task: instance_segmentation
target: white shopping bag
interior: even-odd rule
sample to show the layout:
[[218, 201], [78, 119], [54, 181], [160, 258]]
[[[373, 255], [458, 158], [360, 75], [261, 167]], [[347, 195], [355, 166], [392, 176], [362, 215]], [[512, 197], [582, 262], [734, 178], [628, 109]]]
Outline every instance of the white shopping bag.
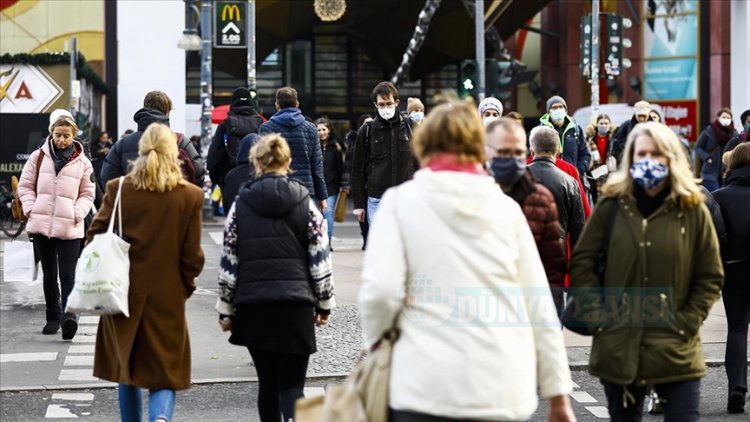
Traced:
[[34, 252], [33, 243], [29, 241], [18, 240], [4, 241], [3, 268], [4, 282], [33, 282], [37, 276], [37, 266], [34, 257]]
[[76, 266], [76, 278], [74, 287], [68, 298], [65, 312], [74, 313], [92, 313], [102, 315], [109, 315], [122, 314], [129, 318], [128, 294], [129, 288], [129, 244], [114, 232], [114, 219], [119, 219], [119, 234], [122, 235], [121, 191], [122, 181], [121, 177], [108, 228], [106, 232], [94, 236], [92, 240], [83, 250]]

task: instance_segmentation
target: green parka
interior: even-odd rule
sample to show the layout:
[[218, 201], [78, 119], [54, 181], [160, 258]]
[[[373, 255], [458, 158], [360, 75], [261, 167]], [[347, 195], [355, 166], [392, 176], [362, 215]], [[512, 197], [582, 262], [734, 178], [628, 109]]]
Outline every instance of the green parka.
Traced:
[[[692, 207], [681, 207], [670, 197], [648, 218], [644, 220], [633, 197], [603, 199], [594, 210], [574, 250], [570, 271], [571, 293], [576, 297], [585, 313], [587, 325], [594, 333], [589, 369], [591, 374], [604, 380], [621, 385], [646, 385], [680, 381], [704, 377], [706, 370], [699, 329], [715, 301], [719, 298], [724, 277], [717, 236], [708, 211], [703, 203]], [[614, 208], [615, 201], [619, 201], [619, 208], [613, 224], [607, 256], [603, 290], [594, 272], [609, 214]]]

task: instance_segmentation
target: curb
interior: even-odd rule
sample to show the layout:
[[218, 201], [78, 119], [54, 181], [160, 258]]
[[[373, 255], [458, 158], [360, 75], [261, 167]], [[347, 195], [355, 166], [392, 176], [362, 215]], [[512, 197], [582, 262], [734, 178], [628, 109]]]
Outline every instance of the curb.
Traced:
[[[92, 383], [70, 384], [38, 385], [36, 386], [9, 386], [0, 388], [0, 393], [6, 393], [40, 391], [81, 390], [102, 389], [107, 389], [116, 388], [119, 384], [110, 382], [94, 382]], [[249, 383], [258, 382], [258, 377], [231, 377], [227, 378], [220, 378], [198, 379], [191, 381], [191, 385], [233, 384], [236, 383]], [[307, 381], [339, 380], [344, 378], [350, 374], [346, 373], [323, 373], [311, 375], [306, 377]]]
[[[574, 361], [569, 363], [569, 367], [571, 371], [583, 371], [588, 369], [588, 361]], [[724, 359], [705, 359], [706, 367], [724, 367]], [[748, 364], [750, 365], [750, 360], [748, 360]]]

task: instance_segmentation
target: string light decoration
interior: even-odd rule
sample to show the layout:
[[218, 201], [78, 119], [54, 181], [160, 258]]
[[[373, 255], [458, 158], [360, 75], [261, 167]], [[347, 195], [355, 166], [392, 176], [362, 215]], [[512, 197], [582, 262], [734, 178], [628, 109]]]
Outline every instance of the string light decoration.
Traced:
[[443, 0], [427, 0], [423, 8], [418, 17], [418, 20], [412, 37], [408, 44], [401, 63], [391, 80], [395, 85], [399, 85], [408, 74], [409, 70], [414, 59], [421, 47], [424, 41], [430, 25], [431, 21], [440, 5]]
[[346, 10], [346, 0], [314, 0], [314, 10], [316, 14], [322, 21], [329, 22], [335, 21], [341, 18], [344, 14]]

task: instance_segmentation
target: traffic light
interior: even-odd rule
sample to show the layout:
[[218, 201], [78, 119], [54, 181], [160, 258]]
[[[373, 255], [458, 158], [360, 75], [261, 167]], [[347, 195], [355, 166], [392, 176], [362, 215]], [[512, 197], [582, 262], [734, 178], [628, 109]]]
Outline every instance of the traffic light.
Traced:
[[581, 42], [579, 46], [581, 50], [581, 61], [579, 65], [581, 71], [581, 75], [585, 78], [590, 78], [591, 66], [591, 36], [592, 30], [591, 15], [586, 15], [581, 17], [580, 28], [581, 32], [580, 36]]
[[459, 70], [458, 90], [460, 98], [465, 98], [472, 95], [476, 100], [478, 89], [478, 68], [476, 60], [465, 60], [460, 63]]
[[602, 59], [604, 71], [604, 76], [608, 78], [613, 78], [621, 75], [622, 69], [630, 67], [630, 60], [624, 58], [623, 51], [625, 48], [629, 48], [632, 44], [630, 40], [624, 37], [624, 29], [633, 25], [630, 20], [621, 16], [610, 13], [604, 13], [604, 25], [603, 29], [604, 33], [603, 41], [604, 45], [604, 55]]

